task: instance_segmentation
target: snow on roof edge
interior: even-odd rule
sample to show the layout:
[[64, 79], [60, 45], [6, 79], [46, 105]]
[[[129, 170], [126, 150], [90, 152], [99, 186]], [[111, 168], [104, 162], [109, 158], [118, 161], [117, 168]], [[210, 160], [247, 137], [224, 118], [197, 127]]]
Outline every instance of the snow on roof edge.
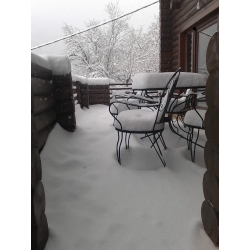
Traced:
[[62, 75], [71, 73], [71, 65], [69, 59], [67, 55], [49, 55], [45, 54], [43, 55], [39, 55], [32, 53], [31, 54], [31, 61], [39, 65], [52, 71], [52, 75]]

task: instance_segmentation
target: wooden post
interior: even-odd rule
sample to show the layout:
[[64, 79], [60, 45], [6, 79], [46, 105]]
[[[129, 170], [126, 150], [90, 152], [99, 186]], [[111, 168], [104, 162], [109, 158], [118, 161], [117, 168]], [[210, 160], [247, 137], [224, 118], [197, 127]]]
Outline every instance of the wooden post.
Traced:
[[206, 57], [207, 68], [209, 73], [209, 76], [206, 85], [206, 99], [208, 108], [205, 117], [205, 131], [207, 139], [204, 151], [204, 156], [207, 170], [204, 175], [203, 182], [203, 190], [205, 199], [202, 205], [201, 210], [201, 215], [204, 228], [206, 232], [211, 239], [215, 245], [219, 245], [219, 32], [216, 32], [211, 38], [208, 45]]
[[56, 106], [55, 108], [57, 116], [57, 122], [66, 130], [70, 132], [71, 132], [75, 131], [76, 127], [75, 110], [75, 106], [74, 102], [72, 86], [73, 86], [71, 73], [67, 74], [61, 75], [53, 75], [52, 78], [54, 86], [54, 94], [56, 101]]

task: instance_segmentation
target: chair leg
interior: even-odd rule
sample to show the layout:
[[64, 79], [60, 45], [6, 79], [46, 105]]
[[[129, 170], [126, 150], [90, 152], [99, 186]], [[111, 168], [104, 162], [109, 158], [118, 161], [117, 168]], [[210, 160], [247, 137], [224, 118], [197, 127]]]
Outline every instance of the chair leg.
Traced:
[[120, 133], [118, 130], [118, 138], [116, 147], [117, 159], [120, 165], [121, 165], [120, 150], [121, 145], [123, 140], [123, 132], [121, 132], [121, 136], [120, 138]]
[[[158, 136], [156, 140], [157, 141], [159, 138], [162, 144], [164, 149], [165, 149], [166, 151], [167, 147], [164, 140], [162, 136], [162, 132], [156, 134], [158, 135]], [[154, 141], [151, 146], [152, 149], [154, 142], [155, 144], [155, 141]]]
[[[166, 164], [162, 154], [161, 150], [157, 141], [159, 137], [159, 135], [157, 139], [154, 133], [153, 135], [154, 139], [154, 141], [152, 141], [152, 139], [146, 134], [148, 138], [149, 138], [151, 142], [153, 147], [154, 147], [155, 150], [158, 155], [158, 156], [163, 164], [165, 168], [166, 166]], [[155, 147], [155, 143], [156, 145], [158, 147]]]
[[129, 149], [129, 142], [131, 134], [132, 133], [129, 133], [128, 137], [126, 132], [125, 137], [125, 141], [126, 149]]
[[195, 160], [195, 152], [198, 139], [199, 135], [199, 133], [200, 129], [198, 129], [197, 135], [195, 143], [193, 143], [194, 145], [193, 151], [192, 148], [192, 144], [191, 147], [191, 158], [193, 163]]

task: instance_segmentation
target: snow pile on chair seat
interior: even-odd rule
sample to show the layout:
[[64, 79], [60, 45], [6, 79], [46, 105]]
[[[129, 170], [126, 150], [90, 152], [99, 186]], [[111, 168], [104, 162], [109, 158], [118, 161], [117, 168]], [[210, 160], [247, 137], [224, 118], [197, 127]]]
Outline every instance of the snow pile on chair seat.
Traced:
[[[187, 125], [197, 127], [203, 127], [203, 123], [205, 116], [206, 110], [191, 110], [187, 112], [184, 119], [184, 123]], [[199, 112], [200, 116], [198, 114]], [[201, 118], [202, 116], [202, 120]]]
[[[119, 123], [119, 122], [115, 121], [114, 125], [116, 129], [121, 129], [121, 127], [120, 123], [123, 124], [122, 125], [122, 130], [125, 131], [131, 131], [135, 132], [137, 131], [141, 132], [146, 131], [153, 131], [153, 128], [156, 117], [157, 112], [155, 112], [148, 110], [139, 109], [137, 110], [127, 110], [120, 113], [117, 117], [117, 119], [121, 122]], [[155, 131], [164, 129], [164, 123], [159, 123], [161, 124], [156, 124], [154, 131], [155, 129]]]

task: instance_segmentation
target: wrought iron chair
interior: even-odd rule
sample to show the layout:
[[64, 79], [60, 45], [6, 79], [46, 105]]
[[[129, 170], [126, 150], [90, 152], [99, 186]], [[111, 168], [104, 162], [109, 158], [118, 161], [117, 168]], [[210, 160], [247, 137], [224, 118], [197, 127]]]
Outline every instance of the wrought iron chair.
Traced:
[[[125, 132], [125, 141], [126, 149], [130, 148], [129, 147], [129, 142], [131, 133], [138, 134], [144, 134], [151, 141], [152, 145], [159, 157], [164, 166], [167, 166], [158, 143], [159, 138], [166, 150], [166, 146], [162, 137], [162, 133], [164, 129], [164, 125], [166, 121], [165, 116], [165, 112], [170, 102], [172, 96], [177, 84], [179, 78], [180, 72], [180, 67], [173, 75], [167, 83], [165, 88], [158, 102], [149, 103], [147, 102], [136, 105], [130, 102], [130, 105], [139, 107], [139, 109], [130, 110], [126, 110], [121, 112], [117, 115], [113, 115], [111, 111], [111, 106], [115, 104], [112, 101], [109, 107], [110, 112], [113, 116], [115, 120], [114, 126], [118, 133], [118, 138], [116, 146], [116, 152], [118, 161], [121, 165], [121, 157], [120, 150], [123, 139], [123, 135]], [[143, 107], [152, 107], [157, 108], [153, 111], [148, 109], [143, 109]]]
[[[195, 160], [195, 152], [196, 146], [199, 146], [203, 148], [205, 147], [197, 143], [199, 137], [200, 129], [205, 129], [204, 125], [204, 121], [206, 112], [206, 110], [202, 109], [197, 109], [195, 104], [194, 109], [193, 109], [186, 112], [184, 119], [184, 125], [189, 129], [187, 134], [187, 138], [188, 148], [190, 150], [191, 154], [191, 159], [193, 163]], [[205, 102], [205, 94], [203, 93], [204, 94], [199, 93], [198, 95], [194, 94], [192, 94], [192, 95], [197, 101], [201, 102]], [[198, 130], [197, 131], [197, 135], [195, 141], [194, 140], [194, 129]], [[189, 96], [192, 98], [191, 95]]]

